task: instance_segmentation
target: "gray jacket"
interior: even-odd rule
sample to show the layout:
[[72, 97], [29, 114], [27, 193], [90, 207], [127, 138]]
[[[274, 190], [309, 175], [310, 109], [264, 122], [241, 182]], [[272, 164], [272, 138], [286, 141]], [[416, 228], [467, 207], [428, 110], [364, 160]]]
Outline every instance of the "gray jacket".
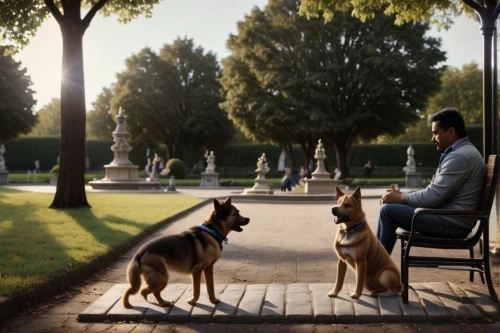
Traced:
[[[417, 207], [448, 209], [469, 209], [474, 210], [479, 209], [486, 177], [486, 166], [484, 160], [479, 152], [473, 144], [465, 137], [457, 141], [452, 145], [450, 150], [447, 150], [442, 158], [432, 182], [425, 189], [409, 193], [406, 200], [409, 205]], [[472, 229], [476, 222], [474, 219], [449, 216], [443, 216], [443, 218], [459, 225], [463, 227]]]

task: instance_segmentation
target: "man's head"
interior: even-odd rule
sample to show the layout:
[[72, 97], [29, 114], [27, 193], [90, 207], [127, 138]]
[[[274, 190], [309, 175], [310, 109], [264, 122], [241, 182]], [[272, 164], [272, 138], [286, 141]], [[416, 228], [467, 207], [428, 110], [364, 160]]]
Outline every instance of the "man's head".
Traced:
[[467, 136], [464, 121], [458, 110], [452, 107], [449, 107], [429, 116], [428, 119], [432, 124], [432, 136], [431, 141], [435, 143], [439, 151], [444, 151], [458, 140]]

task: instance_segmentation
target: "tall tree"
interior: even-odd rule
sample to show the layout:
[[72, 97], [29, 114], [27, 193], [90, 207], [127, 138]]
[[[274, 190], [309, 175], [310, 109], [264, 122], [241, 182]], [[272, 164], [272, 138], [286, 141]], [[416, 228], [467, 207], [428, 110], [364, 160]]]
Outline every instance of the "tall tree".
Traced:
[[93, 109], [88, 112], [87, 117], [87, 125], [90, 130], [90, 135], [91, 135], [100, 139], [111, 139], [113, 130], [116, 128], [116, 123], [113, 116], [111, 109], [111, 102], [114, 95], [113, 88], [107, 88], [105, 87], [101, 93], [97, 96], [96, 100], [92, 103]]
[[426, 141], [430, 140], [430, 135], [429, 124], [427, 120], [429, 115], [449, 106], [455, 106], [460, 110], [467, 124], [480, 124], [482, 121], [482, 71], [475, 62], [465, 65], [460, 69], [453, 67], [447, 67], [441, 77], [441, 85], [439, 91], [429, 98], [426, 107], [419, 112], [419, 120], [407, 127], [404, 133], [396, 137], [387, 135], [379, 136], [376, 141], [380, 143], [399, 142], [407, 142]]
[[20, 134], [25, 134], [29, 132], [35, 124], [37, 119], [33, 109], [36, 102], [33, 96], [33, 91], [31, 88], [32, 83], [30, 78], [26, 73], [26, 69], [21, 67], [20, 63], [15, 61], [11, 56], [7, 55], [5, 47], [0, 47], [0, 142], [16, 138]]
[[211, 52], [205, 53], [202, 47], [195, 47], [191, 39], [176, 39], [173, 44], [164, 46], [158, 55], [147, 48], [126, 60], [127, 69], [118, 75], [116, 90], [116, 98], [112, 99], [115, 111], [120, 106], [125, 109], [126, 123], [133, 139], [142, 141], [149, 145], [164, 144], [167, 148], [167, 159], [174, 157], [182, 159], [184, 146], [213, 149], [229, 141], [233, 134], [232, 125], [227, 116], [220, 108], [220, 85], [218, 81], [220, 70], [215, 56]]
[[435, 112], [448, 106], [455, 106], [460, 110], [467, 124], [482, 123], [482, 79], [483, 71], [479, 68], [477, 63], [464, 64], [461, 69], [451, 67], [446, 69], [441, 79], [441, 87], [439, 92], [430, 98], [426, 109], [428, 114]]
[[61, 124], [60, 119], [60, 102], [59, 98], [52, 98], [50, 102], [45, 105], [37, 112], [38, 120], [37, 124], [30, 133], [30, 136], [60, 136], [60, 128]]
[[[63, 43], [61, 93], [61, 133], [60, 166], [56, 192], [51, 208], [59, 208], [89, 207], [86, 196], [84, 184], [86, 115], [83, 64], [83, 47], [82, 42], [84, 34], [98, 11], [106, 15], [113, 13], [117, 14], [120, 21], [126, 22], [142, 13], [150, 16], [153, 5], [161, 0], [31, 0], [29, 1], [6, 1], [0, 2], [0, 29], [1, 37], [11, 41], [16, 41], [20, 47], [26, 45], [42, 23], [51, 16], [56, 20], [60, 27]], [[82, 8], [90, 8], [83, 18], [81, 14]]]
[[297, 14], [299, 2], [294, 0], [270, 0], [268, 6], [262, 11], [257, 8], [238, 27], [238, 36], [233, 36], [228, 43], [234, 54], [225, 62], [222, 84], [226, 92], [226, 101], [223, 105], [237, 124], [243, 125], [250, 132], [271, 141], [289, 140], [297, 144], [310, 137], [308, 149], [313, 148], [319, 137], [335, 146], [338, 166], [345, 178], [349, 173], [349, 149], [355, 137], [373, 138], [383, 133], [400, 133], [405, 129], [402, 125], [417, 119], [416, 111], [423, 108], [428, 96], [438, 88], [441, 69], [436, 65], [445, 60], [438, 40], [425, 36], [429, 26], [422, 24], [395, 26], [391, 17], [380, 15], [363, 23], [345, 13], [338, 13], [334, 22], [324, 24], [322, 19], [313, 18], [309, 20]]

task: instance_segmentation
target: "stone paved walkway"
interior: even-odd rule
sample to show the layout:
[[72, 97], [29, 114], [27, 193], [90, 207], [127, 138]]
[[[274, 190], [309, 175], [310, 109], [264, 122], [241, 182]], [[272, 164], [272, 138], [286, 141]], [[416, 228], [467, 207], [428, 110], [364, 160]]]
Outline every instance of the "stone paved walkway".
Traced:
[[[302, 288], [304, 311], [309, 307], [312, 318], [309, 322], [318, 322], [313, 314], [331, 303], [332, 319], [341, 325], [298, 324], [294, 325], [264, 324], [195, 323], [195, 317], [205, 318], [220, 313], [219, 318], [225, 317], [208, 303], [205, 307], [189, 309], [191, 324], [156, 324], [143, 320], [139, 323], [112, 322], [89, 323], [81, 321], [86, 310], [105, 295], [126, 282], [125, 273], [126, 265], [139, 245], [82, 284], [76, 286], [62, 294], [34, 307], [27, 307], [17, 315], [0, 326], [0, 331], [24, 332], [191, 332], [335, 332], [339, 330], [352, 329], [361, 332], [371, 332], [375, 330], [428, 332], [485, 331], [494, 332], [500, 330], [500, 323], [488, 324], [471, 324], [480, 312], [483, 322], [497, 321], [498, 305], [488, 303], [486, 288], [477, 279], [476, 283], [468, 283], [468, 272], [431, 269], [410, 269], [410, 283], [415, 289], [415, 295], [423, 297], [418, 302], [425, 312], [427, 322], [420, 322], [405, 315], [399, 297], [387, 298], [381, 301], [365, 296], [357, 302], [340, 306], [341, 302], [351, 301], [346, 297], [332, 301], [320, 290], [335, 280], [337, 259], [332, 248], [336, 227], [329, 212], [334, 202], [254, 203], [234, 201], [242, 214], [251, 218], [251, 222], [242, 233], [231, 233], [220, 260], [215, 264], [215, 281], [222, 296], [233, 288], [240, 290], [232, 292], [235, 299], [244, 287], [240, 303], [223, 302], [236, 314], [248, 290], [259, 290], [263, 310], [266, 297], [270, 296], [270, 288], [282, 288], [285, 292], [282, 317], [287, 324], [288, 295], [293, 288]], [[210, 212], [211, 206], [207, 205], [168, 225], [155, 235], [178, 233], [203, 220]], [[379, 199], [384, 189], [368, 189], [364, 192], [363, 206], [370, 226], [374, 231], [380, 206]], [[207, 190], [182, 188], [178, 190], [201, 198], [237, 196], [236, 189]], [[394, 314], [393, 319], [399, 318], [399, 323], [387, 324], [388, 316], [371, 302], [387, 302], [398, 303], [403, 316]], [[368, 310], [373, 311], [368, 321], [376, 323], [360, 325], [349, 324], [345, 312], [351, 310], [367, 319]], [[189, 276], [172, 274], [170, 288], [188, 289], [190, 282]], [[500, 267], [498, 261], [493, 266], [492, 274], [499, 295]], [[354, 275], [350, 269], [346, 276], [347, 290], [354, 281]], [[449, 326], [428, 326], [436, 320], [440, 321], [444, 316]], [[398, 245], [391, 256], [398, 266], [400, 253]], [[167, 300], [183, 297], [170, 293], [167, 288]], [[446, 251], [431, 250], [434, 255], [443, 255]], [[316, 307], [314, 295], [323, 305]], [[141, 305], [145, 308], [155, 307], [149, 303]], [[165, 194], [165, 204], [168, 204], [168, 197], [172, 194]], [[181, 298], [175, 305], [180, 307], [183, 302]], [[266, 287], [264, 295], [259, 287]], [[332, 312], [340, 308], [343, 312]], [[463, 304], [457, 302], [458, 296]], [[403, 324], [410, 321], [414, 324]], [[251, 306], [253, 302], [245, 302]]]
[[191, 284], [171, 284], [161, 293], [164, 299], [176, 302], [172, 307], [158, 307], [152, 297], [147, 301], [137, 294], [129, 299], [134, 308], [125, 310], [120, 301], [123, 291], [127, 288], [127, 284], [117, 284], [92, 304], [79, 314], [79, 322], [134, 322], [211, 323], [260, 324], [258, 323], [299, 324], [361, 323], [426, 322], [436, 323], [456, 321], [483, 321], [487, 319], [498, 320], [500, 307], [489, 299], [489, 294], [461, 287], [453, 283], [435, 282], [433, 283], [416, 283], [411, 286], [408, 304], [403, 304], [400, 296], [372, 298], [365, 292], [359, 300], [353, 300], [349, 295], [354, 288], [354, 284], [346, 284], [337, 298], [331, 299], [326, 295], [332, 288], [332, 284], [313, 284], [303, 283], [287, 284], [216, 284], [215, 289], [221, 303], [214, 305], [210, 303], [204, 286], [200, 299], [196, 305], [192, 306], [187, 303], [192, 294]]

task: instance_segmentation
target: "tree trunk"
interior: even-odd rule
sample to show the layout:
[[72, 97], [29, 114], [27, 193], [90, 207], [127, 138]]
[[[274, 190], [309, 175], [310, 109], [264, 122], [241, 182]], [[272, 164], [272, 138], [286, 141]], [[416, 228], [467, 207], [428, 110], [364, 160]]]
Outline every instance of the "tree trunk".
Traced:
[[295, 159], [293, 153], [293, 149], [292, 145], [288, 143], [283, 146], [284, 152], [285, 150], [285, 155], [288, 162], [288, 166], [293, 173], [295, 166]]
[[341, 173], [341, 175], [340, 179], [344, 179], [349, 176], [349, 168], [350, 170], [349, 161], [349, 147], [346, 143], [342, 142], [335, 141], [334, 143], [336, 152], [337, 166]]
[[77, 23], [66, 20], [60, 24], [63, 40], [62, 74], [61, 91], [61, 136], [59, 172], [56, 193], [50, 208], [66, 208], [89, 207], [86, 196], [84, 176], [85, 168], [85, 152], [86, 144], [85, 140], [86, 116], [82, 39], [85, 29]]

